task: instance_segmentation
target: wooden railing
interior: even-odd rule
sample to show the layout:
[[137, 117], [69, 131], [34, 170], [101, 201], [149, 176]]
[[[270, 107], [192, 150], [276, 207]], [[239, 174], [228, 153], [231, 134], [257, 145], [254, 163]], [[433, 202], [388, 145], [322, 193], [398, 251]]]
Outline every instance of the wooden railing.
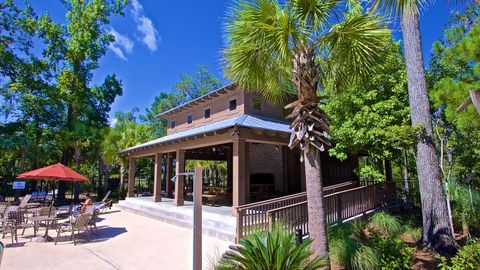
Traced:
[[[256, 231], [264, 231], [268, 230], [268, 220], [267, 211], [295, 204], [301, 202], [306, 202], [306, 192], [302, 192], [295, 194], [281, 197], [243, 205], [236, 208], [237, 218], [237, 239]], [[349, 189], [357, 184], [353, 182], [345, 182], [340, 184], [329, 186], [324, 189], [324, 193], [328, 194], [342, 190]]]
[[[298, 229], [302, 229], [303, 234], [308, 234], [308, 217], [306, 192], [296, 194], [237, 207], [237, 239], [256, 231], [265, 231], [270, 230], [274, 227], [279, 226], [293, 232]], [[346, 220], [358, 216], [393, 202], [396, 200], [395, 187], [395, 182], [384, 182], [370, 185], [357, 187], [331, 193], [338, 190], [338, 186], [326, 187], [324, 190], [324, 204], [327, 224], [341, 223]]]

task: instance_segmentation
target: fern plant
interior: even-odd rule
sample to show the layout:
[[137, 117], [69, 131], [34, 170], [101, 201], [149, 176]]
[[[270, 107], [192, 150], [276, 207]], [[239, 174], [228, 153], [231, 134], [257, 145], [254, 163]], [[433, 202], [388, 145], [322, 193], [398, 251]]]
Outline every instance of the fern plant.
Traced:
[[279, 228], [272, 231], [265, 233], [257, 233], [249, 235], [241, 240], [239, 245], [231, 246], [229, 251], [225, 253], [216, 268], [218, 270], [291, 270], [303, 269], [308, 270], [319, 269], [329, 265], [329, 261], [323, 257], [310, 258], [313, 254], [310, 248], [312, 241], [307, 240], [299, 244], [296, 243], [295, 235]]

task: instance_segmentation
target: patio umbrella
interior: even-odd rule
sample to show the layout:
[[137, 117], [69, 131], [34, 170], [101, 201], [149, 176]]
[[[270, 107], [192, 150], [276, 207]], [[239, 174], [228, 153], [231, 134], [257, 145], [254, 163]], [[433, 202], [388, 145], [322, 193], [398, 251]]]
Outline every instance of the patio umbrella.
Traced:
[[52, 165], [27, 172], [21, 174], [16, 177], [20, 179], [41, 180], [59, 181], [74, 182], [89, 182], [90, 180], [75, 171], [64, 165], [60, 163]]

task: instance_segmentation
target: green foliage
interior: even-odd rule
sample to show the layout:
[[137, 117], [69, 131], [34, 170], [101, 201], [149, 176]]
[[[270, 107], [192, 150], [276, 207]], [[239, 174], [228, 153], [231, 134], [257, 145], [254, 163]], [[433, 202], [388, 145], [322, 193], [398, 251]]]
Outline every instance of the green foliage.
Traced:
[[279, 101], [285, 98], [285, 89], [292, 89], [291, 83], [295, 76], [293, 65], [294, 55], [300, 54], [303, 49], [314, 48], [314, 54], [319, 74], [321, 87], [328, 85], [336, 86], [345, 85], [365, 75], [370, 69], [371, 64], [380, 58], [383, 51], [383, 45], [382, 40], [389, 35], [389, 31], [383, 27], [381, 19], [370, 13], [363, 14], [357, 7], [348, 6], [337, 24], [332, 23], [339, 13], [335, 1], [293, 0], [281, 3], [275, 0], [257, 0], [253, 1], [241, 1], [232, 7], [227, 23], [226, 32], [227, 46], [224, 52], [226, 63], [225, 76], [243, 87], [260, 92], [263, 96], [272, 101]]
[[[413, 259], [415, 249], [409, 246], [400, 239], [399, 235], [403, 232], [422, 232], [417, 229], [414, 230], [410, 225], [402, 227], [399, 218], [382, 212], [380, 212], [371, 217], [368, 222], [360, 220], [354, 222], [350, 224], [343, 224], [330, 229], [329, 233], [330, 253], [332, 259], [339, 265], [348, 269], [362, 270], [365, 269], [410, 269]], [[366, 229], [371, 233], [365, 234]]]
[[351, 269], [356, 270], [362, 270], [379, 269], [380, 263], [380, 262], [377, 255], [377, 250], [369, 246], [363, 245], [361, 245], [352, 256], [351, 263]]
[[477, 233], [480, 229], [480, 192], [477, 190], [464, 184], [451, 180], [449, 184], [450, 197], [454, 224], [460, 226], [464, 228], [468, 228]]
[[310, 250], [311, 240], [304, 241], [303, 243], [297, 245], [295, 235], [276, 228], [273, 232], [251, 234], [241, 240], [239, 245], [231, 248], [223, 256], [216, 269], [221, 270], [226, 269], [265, 270], [269, 270], [320, 269], [328, 265], [328, 261], [324, 258], [319, 257], [311, 259], [312, 251]]
[[471, 6], [462, 13], [455, 14], [445, 30], [442, 38], [434, 44], [431, 59], [429, 77], [431, 88], [430, 97], [433, 102], [434, 115], [441, 124], [440, 131], [448, 157], [445, 161], [450, 171], [449, 175], [461, 182], [472, 181], [473, 187], [480, 187], [479, 176], [480, 170], [480, 117], [473, 105], [468, 106], [462, 111], [458, 113], [457, 109], [469, 95], [469, 90], [480, 89], [480, 57], [478, 53], [480, 49], [480, 27], [478, 20], [480, 8]]
[[402, 226], [400, 222], [400, 219], [394, 216], [388, 214], [385, 212], [381, 211], [376, 213], [370, 218], [370, 222], [369, 227], [373, 232], [379, 233], [383, 235], [398, 235], [400, 234], [402, 230]]
[[447, 262], [447, 258], [443, 257], [440, 257], [441, 261], [439, 265], [439, 269], [444, 270], [473, 270], [480, 269], [480, 239], [474, 239], [468, 244], [464, 246], [459, 250], [458, 254], [451, 259], [450, 263]]
[[390, 236], [388, 237], [374, 237], [372, 241], [372, 245], [376, 248], [378, 256], [380, 268], [386, 270], [406, 270], [411, 269], [415, 248], [410, 247], [399, 238]]
[[332, 128], [331, 137], [337, 143], [328, 153], [344, 160], [350, 152], [366, 152], [372, 160], [392, 159], [395, 153], [399, 154], [398, 148], [406, 148], [413, 144], [413, 134], [410, 126], [410, 122], [405, 67], [400, 45], [389, 40], [383, 41], [385, 52], [383, 59], [374, 64], [369, 79], [339, 90], [327, 88], [326, 93], [329, 97], [328, 102], [322, 106], [332, 119]]
[[409, 237], [416, 243], [421, 240], [422, 234], [422, 229], [418, 227], [414, 227], [408, 224], [403, 226], [403, 234]]

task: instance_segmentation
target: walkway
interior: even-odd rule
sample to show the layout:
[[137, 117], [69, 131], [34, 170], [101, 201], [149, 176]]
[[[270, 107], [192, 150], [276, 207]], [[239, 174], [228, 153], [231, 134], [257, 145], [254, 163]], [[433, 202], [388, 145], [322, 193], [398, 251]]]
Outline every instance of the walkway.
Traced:
[[[171, 225], [149, 218], [112, 208], [110, 213], [100, 216], [102, 220], [98, 223], [99, 231], [97, 236], [92, 237], [92, 242], [87, 243], [81, 235], [81, 242], [75, 246], [65, 237], [56, 246], [52, 243], [42, 244], [34, 241], [30, 242], [29, 238], [32, 233], [32, 229], [27, 229], [24, 239], [19, 235], [19, 247], [6, 247], [2, 263], [1, 269], [67, 269], [71, 270], [82, 269], [191, 269], [192, 255], [192, 234], [191, 230]], [[213, 257], [219, 257], [228, 247], [230, 243], [207, 236], [203, 236], [204, 264], [204, 269], [212, 269], [211, 264]], [[8, 245], [11, 238], [6, 238], [1, 241]]]

